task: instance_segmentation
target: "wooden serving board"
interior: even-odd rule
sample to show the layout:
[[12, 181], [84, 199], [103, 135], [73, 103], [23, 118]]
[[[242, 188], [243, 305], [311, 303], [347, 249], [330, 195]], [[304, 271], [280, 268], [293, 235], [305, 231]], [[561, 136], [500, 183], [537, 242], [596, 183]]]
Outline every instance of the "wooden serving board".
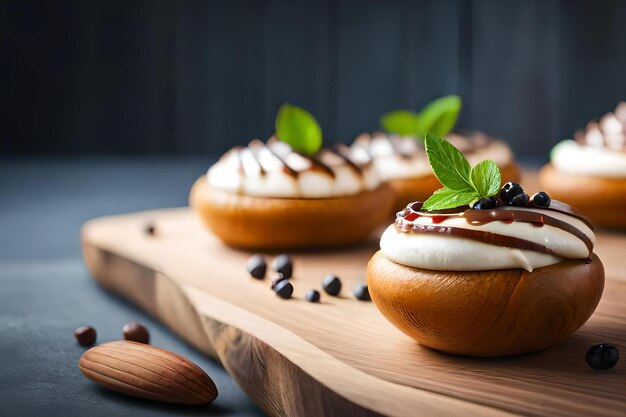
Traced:
[[[225, 247], [205, 230], [188, 208], [139, 213], [93, 220], [84, 226], [82, 235], [85, 259], [91, 273], [101, 285], [121, 294], [160, 319], [191, 344], [219, 360], [250, 397], [267, 413], [274, 416], [472, 416], [530, 415], [535, 416], [626, 416], [626, 235], [600, 233], [596, 251], [604, 262], [607, 279], [603, 298], [595, 314], [578, 332], [553, 348], [539, 353], [507, 358], [483, 359], [450, 356], [420, 346], [386, 321], [371, 302], [357, 301], [352, 295], [353, 285], [364, 280], [367, 261], [377, 248], [377, 238], [359, 248], [292, 254], [295, 263], [293, 300], [282, 300], [271, 291], [269, 277], [262, 281], [253, 279], [246, 273], [245, 264], [250, 254]], [[601, 342], [610, 342], [621, 348], [623, 359], [615, 368], [602, 372], [590, 370], [584, 362], [585, 353], [592, 345]], [[320, 304], [304, 301], [304, 293], [311, 288], [321, 289], [321, 280], [328, 272], [340, 276], [345, 286], [340, 297], [323, 296]], [[145, 224], [156, 223], [157, 234], [153, 237], [144, 234]]]

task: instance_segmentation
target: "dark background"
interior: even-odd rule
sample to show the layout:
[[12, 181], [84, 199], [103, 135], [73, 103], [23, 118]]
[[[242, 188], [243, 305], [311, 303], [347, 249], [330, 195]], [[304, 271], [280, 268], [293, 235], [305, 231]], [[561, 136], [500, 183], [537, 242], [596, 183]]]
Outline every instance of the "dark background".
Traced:
[[376, 129], [379, 115], [394, 108], [415, 108], [440, 95], [458, 92], [465, 101], [459, 126], [483, 130], [508, 140], [521, 157], [544, 158], [552, 145], [626, 97], [626, 1], [521, 0], [517, 1], [473, 0], [377, 1], [373, 0], [317, 1], [257, 0], [120, 1], [108, 0], [43, 1], [17, 0], [0, 2], [0, 154], [76, 155], [81, 154], [173, 154], [218, 155], [229, 147], [257, 137], [266, 138], [271, 134], [275, 112], [282, 102], [289, 101], [307, 108], [319, 119], [328, 142], [352, 140], [358, 132]]

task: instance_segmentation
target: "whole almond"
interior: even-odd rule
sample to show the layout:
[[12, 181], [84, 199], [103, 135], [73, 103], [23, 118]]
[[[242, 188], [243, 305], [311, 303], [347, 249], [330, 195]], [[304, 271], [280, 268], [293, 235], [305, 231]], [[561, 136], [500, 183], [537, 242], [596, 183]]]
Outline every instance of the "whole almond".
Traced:
[[163, 402], [187, 404], [200, 404], [212, 402], [216, 398], [218, 393], [215, 384], [203, 370], [190, 361], [172, 352], [149, 345], [128, 341], [115, 341], [102, 344], [90, 349], [83, 354], [79, 362], [79, 368], [86, 377], [110, 389], [129, 395]]

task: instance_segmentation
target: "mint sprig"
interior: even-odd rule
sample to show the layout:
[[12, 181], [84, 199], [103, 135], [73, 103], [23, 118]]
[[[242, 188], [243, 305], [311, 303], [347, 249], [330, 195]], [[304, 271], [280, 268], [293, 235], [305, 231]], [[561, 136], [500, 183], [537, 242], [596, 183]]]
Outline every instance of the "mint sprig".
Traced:
[[428, 104], [418, 113], [407, 110], [398, 110], [390, 112], [382, 116], [380, 120], [381, 125], [386, 131], [405, 136], [413, 136], [419, 139], [423, 138], [426, 133], [433, 133], [440, 136], [447, 134], [455, 126], [462, 104], [460, 97], [455, 95], [447, 95], [434, 100]]
[[501, 180], [500, 170], [492, 160], [484, 160], [472, 168], [462, 153], [447, 141], [434, 134], [427, 134], [425, 138], [425, 146], [428, 159], [435, 175], [444, 187], [438, 190], [424, 202], [422, 209], [429, 211], [441, 210], [468, 205], [472, 205], [481, 198], [490, 197], [497, 194], [500, 188]]
[[279, 109], [275, 122], [276, 136], [279, 140], [287, 143], [296, 151], [306, 155], [313, 155], [319, 151], [322, 145], [322, 132], [320, 126], [314, 117], [307, 111], [301, 108], [285, 102]]

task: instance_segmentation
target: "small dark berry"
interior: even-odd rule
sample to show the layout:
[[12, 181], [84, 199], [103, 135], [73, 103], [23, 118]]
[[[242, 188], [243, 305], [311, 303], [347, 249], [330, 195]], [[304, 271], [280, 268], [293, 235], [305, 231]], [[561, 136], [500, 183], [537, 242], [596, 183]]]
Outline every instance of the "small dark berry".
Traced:
[[522, 207], [527, 206], [528, 202], [529, 202], [529, 198], [528, 194], [524, 193], [522, 193], [517, 195], [511, 200], [510, 204], [514, 206]]
[[586, 354], [585, 359], [590, 368], [597, 370], [604, 370], [609, 369], [615, 366], [619, 359], [619, 351], [615, 346], [607, 344], [596, 344]]
[[356, 285], [354, 290], [354, 294], [357, 299], [363, 301], [371, 301], [371, 296], [370, 296], [367, 284], [362, 283]]
[[287, 279], [281, 273], [277, 273], [277, 274], [272, 280], [271, 288], [274, 289], [278, 283], [282, 281]]
[[422, 209], [423, 205], [423, 203], [424, 202], [419, 201], [411, 203], [410, 208], [413, 211], [418, 212]]
[[291, 283], [287, 279], [283, 279], [283, 280], [277, 283], [274, 288], [275, 293], [280, 297], [284, 299], [288, 299], [291, 298], [293, 291], [293, 287]]
[[536, 206], [541, 207], [549, 207], [551, 202], [551, 199], [548, 194], [542, 191], [539, 192], [534, 194], [531, 198], [531, 200]]
[[327, 275], [323, 280], [322, 286], [326, 293], [330, 295], [334, 296], [338, 295], [342, 287], [341, 280], [337, 276], [333, 275]]
[[78, 343], [83, 346], [88, 346], [93, 345], [96, 341], [97, 337], [97, 333], [94, 327], [84, 325], [79, 327], [74, 331], [74, 335]]
[[267, 267], [266, 262], [264, 257], [260, 255], [255, 255], [250, 257], [246, 265], [246, 269], [249, 274], [254, 278], [259, 279], [263, 279], [265, 276]]
[[306, 300], [310, 302], [318, 302], [320, 299], [320, 294], [318, 290], [312, 289], [313, 290], [309, 290], [306, 294]]
[[482, 198], [477, 201], [472, 208], [478, 210], [487, 210], [496, 208], [496, 200], [493, 198]]
[[145, 233], [150, 236], [154, 236], [156, 233], [156, 227], [153, 223], [149, 223], [145, 226], [144, 231]]
[[146, 327], [141, 324], [137, 322], [132, 322], [123, 326], [123, 336], [125, 340], [127, 340], [145, 344], [148, 344], [150, 340], [149, 332]]
[[500, 193], [500, 198], [504, 204], [511, 204], [514, 197], [524, 192], [523, 188], [518, 184], [514, 182], [507, 182], [502, 186]]
[[283, 254], [276, 257], [273, 262], [272, 266], [273, 270], [282, 274], [285, 278], [290, 279], [293, 274], [293, 264], [291, 258], [287, 255]]

